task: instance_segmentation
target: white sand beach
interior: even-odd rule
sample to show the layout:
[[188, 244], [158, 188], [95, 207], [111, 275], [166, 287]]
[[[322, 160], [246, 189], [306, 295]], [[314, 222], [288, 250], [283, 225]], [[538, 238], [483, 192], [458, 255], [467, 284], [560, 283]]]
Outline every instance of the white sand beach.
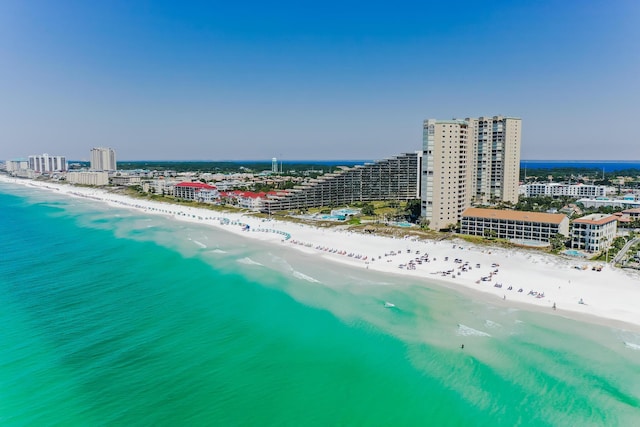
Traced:
[[11, 178], [0, 175], [0, 182], [38, 187], [70, 196], [86, 198], [151, 214], [169, 216], [179, 220], [205, 224], [232, 232], [249, 239], [259, 239], [315, 255], [329, 261], [345, 263], [357, 268], [408, 276], [463, 291], [470, 289], [481, 292], [497, 303], [523, 307], [523, 303], [537, 311], [546, 311], [550, 314], [614, 324], [622, 321], [635, 329], [640, 328], [640, 305], [636, 302], [640, 290], [640, 272], [623, 270], [604, 263], [551, 255], [524, 249], [508, 249], [471, 245], [461, 240], [428, 241], [411, 238], [396, 238], [351, 232], [337, 228], [325, 228], [289, 222], [262, 219], [249, 214], [223, 213], [205, 209], [137, 199], [111, 193], [106, 190]]

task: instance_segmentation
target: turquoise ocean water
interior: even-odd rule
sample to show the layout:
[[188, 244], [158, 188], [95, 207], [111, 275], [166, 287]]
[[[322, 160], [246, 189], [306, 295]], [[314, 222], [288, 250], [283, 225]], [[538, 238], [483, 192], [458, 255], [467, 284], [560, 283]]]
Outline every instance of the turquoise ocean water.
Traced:
[[[263, 244], [202, 226], [105, 206], [97, 202], [70, 198], [37, 189], [0, 184], [0, 426], [58, 425], [63, 426], [123, 425], [388, 426], [636, 425], [640, 417], [640, 333], [568, 320], [561, 317], [475, 301], [469, 295], [429, 284], [347, 268], [275, 245]], [[384, 301], [392, 301], [397, 306], [385, 309]]]

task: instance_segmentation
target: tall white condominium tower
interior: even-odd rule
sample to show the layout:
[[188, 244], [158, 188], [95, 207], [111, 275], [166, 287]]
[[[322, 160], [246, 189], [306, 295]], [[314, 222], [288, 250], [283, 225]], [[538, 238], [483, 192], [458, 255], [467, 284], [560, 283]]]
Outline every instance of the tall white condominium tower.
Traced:
[[485, 204], [496, 201], [516, 203], [518, 199], [518, 188], [521, 136], [521, 118], [492, 117], [468, 118], [464, 120], [425, 120], [423, 126], [422, 203], [421, 215], [429, 221], [430, 228], [438, 230], [457, 224], [465, 210], [474, 203]]
[[32, 155], [28, 157], [28, 168], [36, 172], [43, 173], [54, 172], [67, 171], [67, 164], [65, 156], [52, 156], [45, 153], [41, 155]]
[[91, 153], [90, 169], [96, 171], [113, 171], [117, 170], [116, 157], [115, 150], [108, 148], [92, 148]]
[[271, 172], [273, 173], [277, 173], [278, 171], [278, 165], [277, 158], [273, 157], [275, 158], [272, 158], [272, 167]]

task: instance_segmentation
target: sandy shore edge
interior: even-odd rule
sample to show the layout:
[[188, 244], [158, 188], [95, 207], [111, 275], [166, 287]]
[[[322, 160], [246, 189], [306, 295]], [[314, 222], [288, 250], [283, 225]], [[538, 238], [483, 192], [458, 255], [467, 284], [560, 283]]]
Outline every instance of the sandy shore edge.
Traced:
[[421, 279], [453, 289], [472, 291], [463, 293], [494, 303], [511, 307], [530, 309], [577, 320], [601, 324], [621, 329], [640, 331], [640, 305], [636, 302], [640, 287], [640, 272], [624, 270], [602, 263], [545, 254], [525, 249], [509, 249], [472, 245], [462, 241], [433, 241], [362, 234], [331, 228], [324, 228], [282, 221], [260, 219], [249, 214], [225, 213], [199, 208], [133, 198], [99, 189], [12, 178], [0, 175], [0, 182], [35, 187], [74, 197], [86, 198], [117, 206], [224, 229], [247, 238], [258, 239], [277, 245], [282, 245], [332, 261], [338, 262], [358, 268]]

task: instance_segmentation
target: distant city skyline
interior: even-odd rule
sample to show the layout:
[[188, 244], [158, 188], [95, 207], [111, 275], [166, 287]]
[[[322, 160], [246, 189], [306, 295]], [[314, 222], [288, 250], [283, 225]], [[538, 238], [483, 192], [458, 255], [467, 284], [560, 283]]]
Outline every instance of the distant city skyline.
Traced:
[[69, 1], [49, 2], [8, 0], [0, 3], [0, 48], [5, 66], [0, 67], [0, 159], [25, 158], [32, 154], [55, 153], [72, 160], [89, 160], [90, 147], [112, 147], [124, 161], [147, 160], [297, 160], [380, 159], [422, 148], [422, 122], [427, 119], [463, 118], [497, 114], [522, 118], [522, 160], [595, 160], [640, 159], [640, 146], [634, 124], [640, 110], [640, 57], [635, 54], [640, 36], [640, 2], [629, 0], [606, 2], [601, 0], [520, 2], [501, 0], [488, 3], [462, 1], [455, 4], [427, 1], [405, 3], [330, 1], [310, 6], [296, 2], [231, 2], [93, 3]]

